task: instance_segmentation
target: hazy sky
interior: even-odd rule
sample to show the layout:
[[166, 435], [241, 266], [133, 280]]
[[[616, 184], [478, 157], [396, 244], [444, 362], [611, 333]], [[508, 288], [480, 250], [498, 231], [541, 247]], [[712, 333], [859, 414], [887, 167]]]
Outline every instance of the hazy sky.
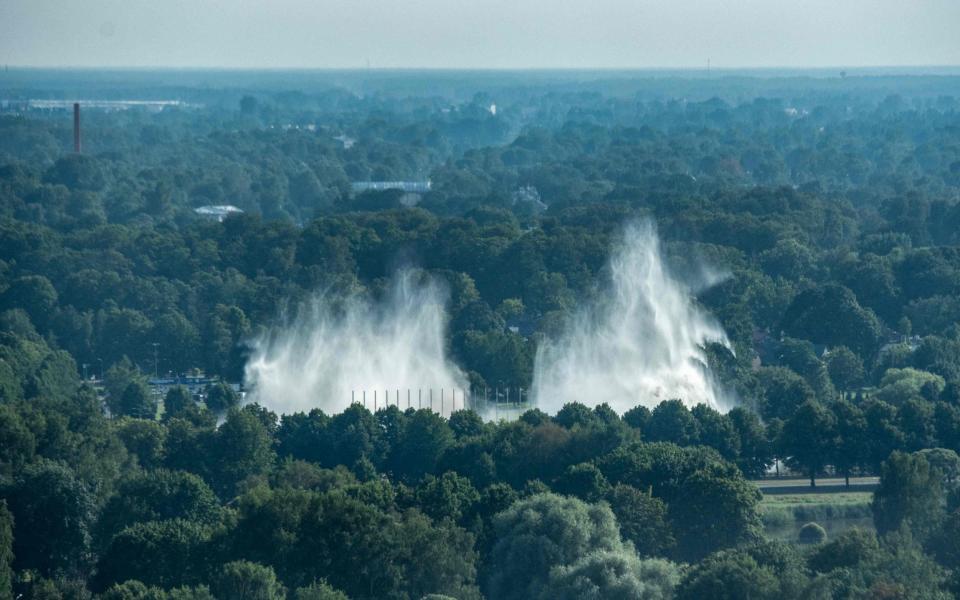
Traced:
[[308, 67], [406, 67], [520, 68], [525, 67], [704, 67], [709, 58], [715, 67], [776, 66], [960, 65], [960, 0], [474, 0], [0, 0], [0, 65], [29, 66]]

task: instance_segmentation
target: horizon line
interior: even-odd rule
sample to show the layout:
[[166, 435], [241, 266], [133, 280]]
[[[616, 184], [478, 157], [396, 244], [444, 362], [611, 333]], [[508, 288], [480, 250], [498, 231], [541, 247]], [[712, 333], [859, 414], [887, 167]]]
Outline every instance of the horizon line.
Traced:
[[4, 70], [68, 70], [79, 71], [90, 70], [113, 71], [313, 71], [435, 71], [517, 72], [540, 71], [569, 72], [577, 71], [598, 72], [687, 71], [699, 72], [748, 71], [791, 71], [921, 69], [960, 69], [959, 64], [922, 64], [830, 65], [812, 66], [792, 65], [746, 65], [724, 66], [707, 65], [693, 66], [511, 66], [311, 66], [227, 66], [205, 65], [178, 66], [172, 65], [51, 65], [3, 64]]

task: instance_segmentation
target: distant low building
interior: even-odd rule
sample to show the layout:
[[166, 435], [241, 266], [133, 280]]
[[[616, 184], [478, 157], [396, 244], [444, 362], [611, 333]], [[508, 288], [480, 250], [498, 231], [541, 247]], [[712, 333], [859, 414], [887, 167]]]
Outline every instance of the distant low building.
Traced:
[[345, 134], [341, 134], [332, 138], [335, 140], [340, 141], [344, 150], [349, 149], [353, 147], [356, 141], [355, 139], [350, 137]]
[[244, 211], [233, 205], [209, 205], [196, 208], [193, 210], [199, 216], [221, 222], [229, 215], [242, 213]]
[[399, 190], [409, 193], [425, 193], [431, 191], [432, 183], [429, 179], [424, 181], [363, 181], [353, 182], [351, 185], [353, 193], [360, 193], [368, 191], [376, 191]]
[[[181, 375], [168, 377], [152, 378], [148, 379], [148, 385], [153, 389], [155, 394], [162, 396], [171, 388], [177, 386], [184, 386], [192, 395], [202, 394], [207, 387], [221, 382], [219, 378], [214, 377]], [[242, 395], [244, 392], [242, 384], [237, 382], [227, 382], [227, 385], [234, 391]]]
[[545, 211], [548, 207], [541, 199], [538, 189], [534, 186], [529, 185], [520, 187], [512, 193], [511, 198], [513, 206], [525, 206], [537, 213]]

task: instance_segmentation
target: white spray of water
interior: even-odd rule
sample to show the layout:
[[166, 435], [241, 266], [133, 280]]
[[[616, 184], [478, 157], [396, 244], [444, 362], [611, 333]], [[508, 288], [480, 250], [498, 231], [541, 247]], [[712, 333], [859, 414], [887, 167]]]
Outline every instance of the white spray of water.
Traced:
[[730, 345], [720, 325], [695, 305], [688, 291], [665, 270], [657, 236], [652, 224], [642, 223], [626, 227], [620, 246], [610, 261], [610, 283], [599, 299], [582, 308], [557, 339], [545, 341], [537, 350], [532, 397], [540, 409], [553, 414], [566, 403], [576, 401], [591, 405], [607, 403], [620, 414], [639, 404], [652, 408], [663, 400], [678, 398], [690, 406], [700, 403], [722, 410], [728, 409], [728, 402], [706, 368], [704, 343], [715, 342]]
[[379, 407], [383, 407], [388, 396], [389, 404], [396, 404], [398, 389], [401, 408], [406, 408], [409, 389], [413, 408], [418, 404], [418, 390], [422, 388], [425, 409], [429, 391], [433, 389], [435, 408], [440, 413], [440, 393], [444, 390], [446, 402], [444, 413], [449, 413], [453, 393], [459, 406], [468, 383], [462, 371], [447, 359], [444, 344], [446, 319], [442, 289], [420, 271], [402, 270], [395, 278], [388, 298], [378, 305], [358, 296], [348, 298], [339, 311], [333, 298], [320, 297], [289, 326], [277, 329], [254, 341], [252, 355], [246, 367], [246, 380], [252, 387], [250, 398], [282, 414], [320, 408], [329, 414], [343, 411], [352, 401], [361, 402], [365, 390], [367, 408], [374, 409], [374, 392]]

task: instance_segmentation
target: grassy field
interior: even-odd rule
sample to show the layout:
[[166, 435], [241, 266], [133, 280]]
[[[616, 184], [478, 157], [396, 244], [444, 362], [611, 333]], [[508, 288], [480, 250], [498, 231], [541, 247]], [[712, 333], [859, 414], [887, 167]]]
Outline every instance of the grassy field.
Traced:
[[872, 494], [868, 492], [846, 492], [841, 493], [765, 495], [760, 505], [761, 515], [768, 537], [786, 540], [795, 539], [800, 527], [807, 522], [817, 522], [826, 529], [829, 536], [853, 527], [872, 528], [872, 516], [870, 505]]

